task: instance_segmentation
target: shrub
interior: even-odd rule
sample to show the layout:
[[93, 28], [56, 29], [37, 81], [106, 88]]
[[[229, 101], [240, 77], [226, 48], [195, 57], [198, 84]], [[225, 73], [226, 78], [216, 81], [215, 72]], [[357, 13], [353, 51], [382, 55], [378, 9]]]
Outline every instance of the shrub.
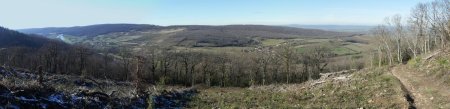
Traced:
[[418, 57], [417, 57], [413, 59], [409, 61], [408, 60], [408, 64], [414, 67], [419, 67], [420, 63], [422, 59]]
[[450, 64], [449, 65], [450, 61], [449, 63], [448, 59], [441, 57], [439, 58], [437, 58], [437, 62], [439, 65], [440, 69], [448, 69], [448, 68]]

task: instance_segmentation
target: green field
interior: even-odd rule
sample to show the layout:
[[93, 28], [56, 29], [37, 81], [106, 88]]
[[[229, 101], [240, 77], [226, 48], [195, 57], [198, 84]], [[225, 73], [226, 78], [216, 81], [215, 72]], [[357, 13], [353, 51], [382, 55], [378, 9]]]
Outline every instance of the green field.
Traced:
[[[371, 45], [365, 44], [355, 43], [345, 42], [341, 42], [337, 41], [331, 42], [329, 42], [334, 40], [332, 39], [266, 39], [262, 41], [261, 46], [268, 47], [274, 47], [281, 44], [284, 42], [296, 43], [295, 47], [298, 53], [303, 53], [308, 47], [316, 45], [321, 45], [330, 47], [333, 53], [339, 55], [337, 56], [350, 55], [354, 55], [359, 54], [365, 51], [366, 48]], [[246, 46], [244, 47], [176, 47], [176, 49], [188, 49], [196, 51], [211, 52], [225, 52], [230, 53], [237, 52], [241, 52], [244, 50], [251, 50], [257, 46]]]
[[285, 39], [266, 39], [262, 41], [262, 45], [267, 46], [274, 46], [282, 43], [286, 41]]

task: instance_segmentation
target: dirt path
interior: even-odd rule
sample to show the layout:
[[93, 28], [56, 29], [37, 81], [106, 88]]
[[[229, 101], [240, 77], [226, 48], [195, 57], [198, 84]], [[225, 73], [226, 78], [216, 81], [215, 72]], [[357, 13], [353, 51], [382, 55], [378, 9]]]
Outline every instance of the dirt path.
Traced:
[[392, 68], [391, 72], [395, 76], [400, 80], [404, 87], [402, 88], [405, 92], [405, 97], [408, 101], [410, 104], [410, 108], [428, 109], [445, 108], [450, 108], [450, 91], [448, 87], [449, 86], [440, 85], [434, 80], [427, 77], [426, 77], [424, 73], [417, 72], [409, 70], [403, 65], [402, 65]]

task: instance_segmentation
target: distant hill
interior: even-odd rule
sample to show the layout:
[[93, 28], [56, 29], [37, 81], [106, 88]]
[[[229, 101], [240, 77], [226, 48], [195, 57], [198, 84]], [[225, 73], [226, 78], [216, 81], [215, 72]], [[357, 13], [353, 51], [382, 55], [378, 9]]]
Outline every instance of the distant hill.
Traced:
[[43, 35], [52, 38], [56, 38], [62, 34], [63, 34], [65, 38], [75, 43], [84, 43], [94, 45], [101, 43], [106, 46], [130, 45], [131, 46], [159, 45], [176, 46], [187, 46], [191, 47], [200, 46], [209, 46], [213, 47], [230, 46], [246, 46], [259, 44], [261, 39], [265, 39], [270, 38], [274, 39], [289, 38], [326, 38], [351, 35], [348, 33], [327, 31], [316, 29], [307, 29], [282, 26], [250, 25], [232, 25], [218, 26], [196, 25], [161, 26], [141, 24], [102, 24], [98, 25], [83, 26], [69, 27], [61, 27], [24, 29], [18, 30], [25, 33]]
[[66, 27], [58, 27], [38, 28], [24, 29], [18, 30], [18, 31], [26, 33], [30, 33], [42, 35], [46, 35], [45, 36], [53, 34], [66, 34], [76, 36], [96, 36], [115, 32], [119, 32], [138, 31], [156, 28], [159, 28], [159, 26], [142, 24], [101, 24], [97, 25], [84, 26]]
[[0, 27], [0, 48], [15, 47], [25, 47], [38, 48], [51, 41], [52, 40], [50, 40], [46, 38], [40, 37], [36, 35], [29, 35], [25, 34], [12, 30], [2, 27]]
[[171, 26], [165, 28], [184, 28], [184, 31], [178, 33], [173, 36], [175, 38], [181, 38], [185, 41], [181, 41], [181, 45], [185, 45], [185, 42], [194, 42], [188, 45], [194, 45], [201, 46], [205, 45], [210, 44], [217, 46], [242, 46], [254, 44], [258, 44], [258, 39], [263, 39], [270, 38], [274, 39], [293, 38], [327, 38], [339, 36], [346, 35], [345, 33], [337, 32], [326, 31], [314, 29], [307, 29], [287, 27], [277, 26], [253, 25], [237, 25], [215, 26], [186, 26]]
[[306, 25], [290, 24], [292, 25], [287, 25], [285, 26], [292, 27], [301, 28], [314, 29], [318, 29], [330, 31], [347, 32], [362, 33], [366, 33], [370, 32], [371, 29], [375, 27], [374, 26], [356, 25]]
[[[246, 36], [253, 36], [251, 35], [263, 37], [279, 38], [300, 37], [327, 37], [343, 35], [343, 33], [339, 32], [326, 31], [317, 29], [310, 29], [296, 28], [280, 26], [255, 25], [237, 25], [215, 26], [191, 26], [188, 25], [184, 26], [171, 26], [167, 28], [171, 28], [182, 27], [186, 28], [191, 31], [219, 31], [223, 33], [228, 33], [233, 32], [237, 35]], [[261, 32], [265, 33], [263, 34], [259, 33]]]

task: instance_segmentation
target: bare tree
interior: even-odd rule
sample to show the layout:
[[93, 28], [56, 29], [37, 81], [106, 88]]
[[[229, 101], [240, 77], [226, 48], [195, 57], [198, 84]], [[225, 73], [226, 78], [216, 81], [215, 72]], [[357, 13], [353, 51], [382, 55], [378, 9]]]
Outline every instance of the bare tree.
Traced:
[[111, 72], [110, 71], [109, 64], [113, 59], [111, 59], [110, 54], [111, 56], [111, 52], [110, 49], [105, 48], [101, 51], [103, 51], [103, 55], [102, 53], [103, 59], [103, 69], [102, 78], [103, 76], [106, 80], [107, 78], [107, 73]]
[[225, 85], [226, 87], [226, 82], [228, 82], [228, 78], [227, 78], [229, 74], [228, 75], [227, 68], [230, 61], [230, 59], [229, 59], [227, 54], [222, 54], [224, 55], [216, 56], [214, 60], [218, 65], [218, 70], [221, 74], [220, 81], [220, 86], [224, 87]]
[[423, 3], [419, 3], [416, 7], [415, 6], [411, 12], [411, 15], [409, 20], [411, 29], [411, 32], [417, 37], [415, 38], [421, 41], [419, 42], [418, 42], [420, 49], [421, 52], [427, 53], [429, 49], [429, 36], [427, 35], [428, 21], [428, 7], [427, 5]]
[[323, 72], [325, 68], [328, 64], [328, 59], [331, 55], [332, 56], [331, 50], [328, 46], [324, 45], [312, 45], [314, 46], [307, 47], [300, 57], [301, 57], [301, 61], [304, 66], [304, 72], [308, 73], [308, 79], [310, 80], [315, 79], [320, 77], [319, 73]]
[[403, 54], [402, 49], [402, 40], [403, 40], [405, 35], [404, 32], [405, 32], [404, 27], [402, 23], [402, 19], [401, 15], [397, 15], [399, 14], [392, 16], [389, 23], [389, 26], [394, 28], [393, 30], [394, 35], [393, 39], [394, 38], [396, 44], [397, 54], [396, 52], [397, 58], [397, 62], [402, 63], [403, 63], [403, 57], [402, 59]]
[[79, 71], [78, 69], [79, 74], [86, 76], [87, 76], [89, 75], [85, 73], [87, 73], [86, 70], [87, 57], [88, 53], [88, 49], [87, 49], [84, 47], [80, 46], [76, 46], [75, 49], [76, 54], [78, 59], [78, 61]]
[[280, 51], [278, 52], [279, 57], [281, 57], [283, 62], [284, 68], [285, 69], [284, 71], [286, 75], [285, 74], [286, 78], [286, 83], [289, 83], [292, 71], [291, 72], [291, 68], [294, 61], [295, 63], [296, 51], [295, 52], [294, 47], [288, 42], [282, 45], [281, 46]]
[[[376, 27], [374, 31], [376, 33], [374, 33], [379, 41], [379, 44], [382, 44], [386, 50], [385, 51], [388, 56], [389, 65], [392, 65], [393, 57], [390, 44], [391, 44], [391, 40], [390, 35], [388, 28], [384, 25], [380, 25]], [[382, 47], [378, 47], [379, 51], [382, 51]]]
[[446, 0], [436, 0], [432, 2], [431, 1], [429, 8], [430, 13], [428, 18], [429, 18], [430, 25], [431, 31], [429, 31], [435, 35], [434, 38], [436, 45], [439, 43], [440, 48], [444, 48], [446, 45], [450, 36], [449, 35], [448, 24], [449, 26], [450, 8], [450, 1]]
[[211, 77], [212, 79], [211, 75], [212, 77], [211, 73], [213, 72], [213, 66], [212, 68], [213, 64], [212, 66], [213, 63], [211, 58], [212, 56], [210, 55], [205, 56], [201, 57], [201, 62], [200, 64], [203, 75], [202, 73], [203, 80], [203, 84], [204, 82], [207, 86], [211, 86]]
[[133, 81], [135, 85], [135, 88], [137, 92], [137, 94], [141, 94], [144, 93], [145, 89], [144, 90], [145, 86], [144, 88], [141, 77], [144, 69], [145, 63], [145, 58], [142, 56], [135, 56], [134, 59], [135, 66], [135, 70], [132, 75]]
[[121, 57], [119, 57], [121, 61], [122, 66], [124, 75], [125, 75], [125, 79], [127, 80], [129, 79], [130, 67], [129, 69], [131, 62], [131, 58], [132, 58], [129, 50], [125, 48], [120, 48], [119, 54], [117, 54]]
[[37, 71], [38, 75], [37, 73], [38, 77], [38, 80], [37, 80], [40, 86], [44, 86], [44, 82], [43, 84], [44, 80], [44, 75], [42, 66], [38, 66], [38, 73]]

